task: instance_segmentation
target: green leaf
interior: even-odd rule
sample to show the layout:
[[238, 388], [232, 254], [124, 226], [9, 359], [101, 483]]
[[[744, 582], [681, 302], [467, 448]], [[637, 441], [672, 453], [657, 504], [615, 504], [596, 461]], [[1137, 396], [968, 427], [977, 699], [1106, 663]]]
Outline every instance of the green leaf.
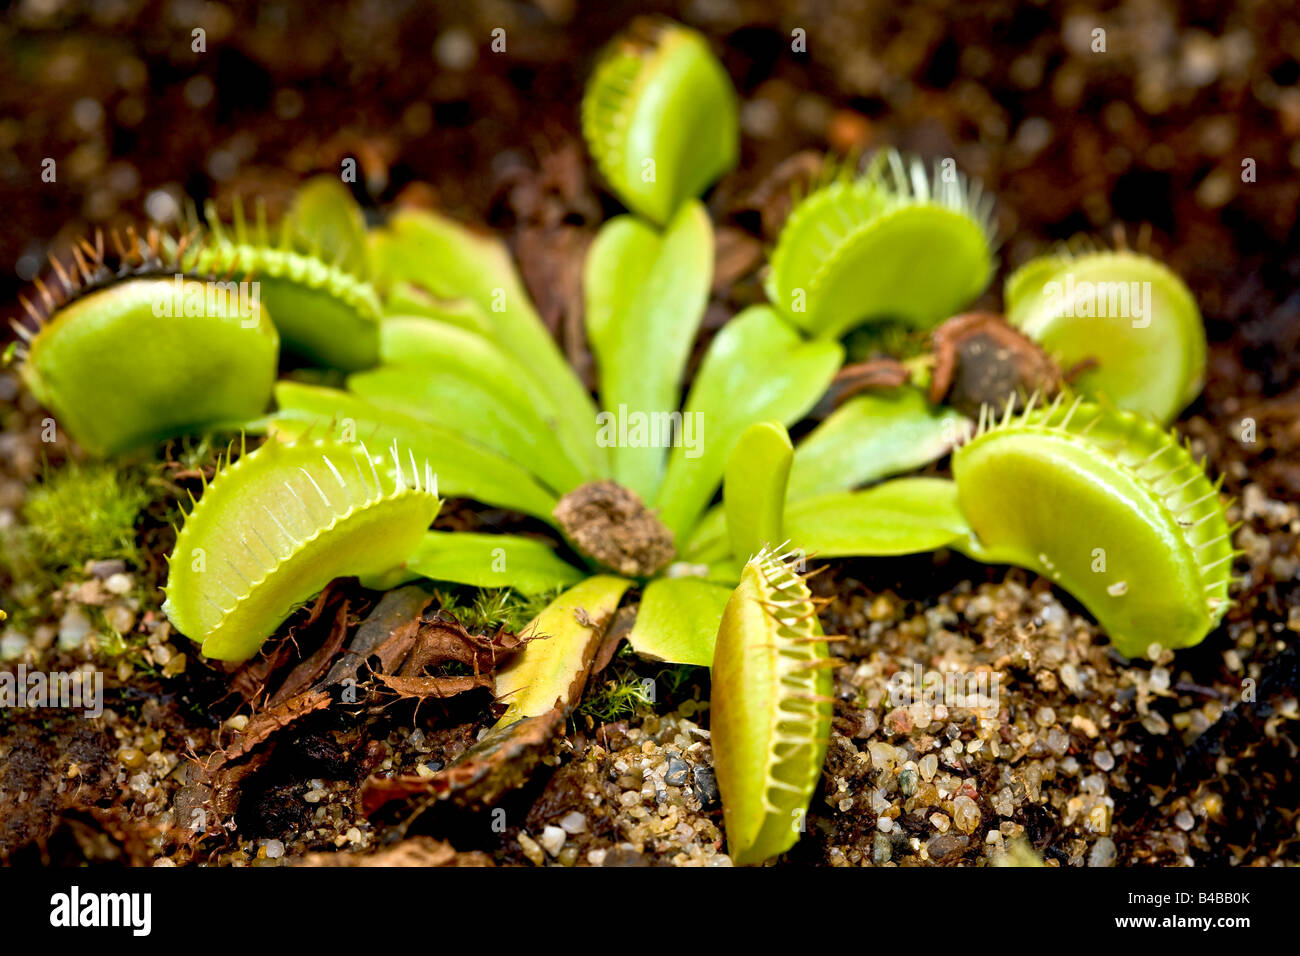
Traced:
[[791, 501], [833, 491], [845, 490], [917, 468], [943, 457], [971, 426], [963, 416], [948, 408], [931, 406], [918, 388], [906, 387], [864, 394], [849, 399], [798, 444], [790, 477], [789, 496]]
[[1090, 359], [1095, 361], [1072, 384], [1083, 395], [1103, 396], [1122, 409], [1144, 413], [1167, 424], [1202, 391], [1206, 366], [1206, 337], [1202, 318], [1193, 295], [1181, 278], [1152, 257], [1128, 251], [1095, 251], [1077, 255], [1069, 252], [1032, 260], [1007, 279], [1004, 295], [1008, 319], [1057, 358], [1064, 368]]
[[787, 319], [814, 335], [836, 338], [854, 326], [870, 320], [896, 319], [918, 328], [929, 328], [968, 305], [985, 289], [993, 272], [993, 222], [991, 198], [959, 173], [902, 156], [894, 150], [883, 150], [860, 177], [839, 174], [799, 202], [789, 216], [772, 254], [766, 286], [770, 300], [787, 313]]
[[297, 247], [358, 275], [365, 275], [368, 267], [367, 242], [364, 214], [352, 194], [335, 175], [320, 175], [308, 180], [298, 191], [286, 216]]
[[606, 415], [616, 421], [627, 414], [648, 416], [650, 439], [658, 438], [636, 448], [618, 444], [613, 454], [614, 479], [652, 501], [662, 477], [669, 442], [654, 423], [677, 414], [684, 370], [707, 303], [713, 263], [713, 233], [707, 213], [697, 200], [683, 206], [663, 233], [634, 216], [620, 216], [605, 224], [589, 251], [584, 270], [585, 319], [589, 340], [598, 365], [603, 421]]
[[[565, 492], [589, 476], [583, 469], [588, 465], [585, 456], [574, 457], [566, 453], [552, 424], [543, 418], [530, 388], [527, 370], [494, 342], [473, 332], [444, 323], [416, 317], [390, 317], [382, 322], [380, 347], [382, 360], [393, 366], [414, 368], [425, 374], [447, 375], [493, 393], [500, 405], [510, 407], [515, 418], [536, 433], [537, 444], [552, 447], [571, 467], [567, 484], [555, 490]], [[437, 412], [422, 411], [421, 417], [441, 418]], [[564, 476], [566, 470], [557, 463], [553, 475]], [[513, 455], [513, 449], [504, 448], [503, 453]], [[531, 459], [520, 463], [535, 465]]]
[[546, 713], [558, 705], [567, 708], [580, 697], [596, 650], [630, 582], [614, 576], [598, 575], [587, 579], [560, 595], [523, 630], [523, 635], [534, 638], [496, 676], [496, 694], [509, 707], [495, 727], [502, 728], [522, 718]]
[[[821, 494], [849, 489], [917, 468], [945, 455], [955, 439], [970, 429], [970, 423], [953, 410], [929, 405], [920, 391], [909, 386], [894, 390], [873, 392], [851, 398], [801, 441], [795, 449], [786, 504]], [[681, 553], [690, 561], [713, 561], [731, 553], [723, 509], [715, 506], [700, 521]]]
[[587, 144], [600, 170], [619, 199], [632, 210], [662, 225], [671, 219], [681, 204], [703, 192], [715, 179], [734, 166], [738, 157], [739, 128], [736, 98], [730, 79], [699, 32], [659, 19], [646, 28], [641, 20], [608, 46], [589, 81], [582, 103], [582, 125]]
[[724, 503], [727, 529], [733, 554], [745, 560], [757, 554], [764, 548], [778, 548], [786, 541], [782, 532], [787, 486], [793, 455], [793, 449], [786, 429], [778, 422], [760, 422], [749, 427], [742, 435], [732, 452], [727, 464], [724, 481]]
[[793, 503], [787, 512], [785, 530], [793, 545], [818, 558], [861, 556], [890, 556], [929, 551], [952, 544], [969, 536], [970, 528], [958, 506], [956, 485], [949, 479], [914, 477], [896, 479], [863, 491], [831, 493]]
[[348, 389], [384, 409], [394, 410], [455, 432], [467, 440], [476, 441], [530, 470], [552, 489], [563, 492], [581, 483], [584, 478], [564, 453], [555, 436], [530, 408], [518, 406], [476, 376], [454, 368], [420, 369], [410, 366], [387, 365], [348, 377]]
[[772, 419], [788, 426], [801, 419], [825, 391], [843, 359], [843, 349], [834, 341], [806, 341], [769, 306], [753, 306], [731, 320], [712, 341], [688, 397], [684, 414], [697, 416], [697, 446], [673, 448], [658, 503], [663, 521], [683, 542], [716, 491], [732, 448], [745, 428], [757, 421]]
[[394, 574], [362, 581], [363, 585], [379, 589], [390, 589], [419, 576], [439, 581], [485, 588], [508, 587], [525, 594], [541, 593], [573, 585], [585, 577], [585, 573], [555, 555], [553, 547], [541, 540], [513, 535], [431, 531], [426, 533], [415, 550]]
[[419, 316], [451, 325], [491, 338], [493, 331], [492, 325], [480, 307], [469, 299], [444, 300], [436, 297], [423, 288], [410, 282], [398, 282], [393, 285], [384, 300], [384, 315], [393, 317], [406, 316]]
[[381, 229], [370, 232], [371, 259], [377, 285], [384, 289], [401, 280], [424, 288], [437, 298], [449, 300], [466, 299], [475, 303], [492, 325], [492, 338], [528, 371], [538, 408], [552, 408], [564, 446], [573, 455], [585, 458], [590, 473], [601, 478], [609, 474], [608, 454], [593, 441], [596, 409], [586, 389], [578, 379], [533, 306], [504, 245], [494, 237], [477, 234], [451, 220], [422, 210], [402, 209]]
[[673, 663], [709, 666], [712, 662], [715, 642], [723, 611], [731, 595], [731, 587], [696, 578], [660, 578], [651, 581], [644, 590], [636, 620], [628, 639], [630, 646], [642, 656]]
[[516, 510], [551, 522], [556, 499], [521, 466], [455, 432], [394, 411], [382, 409], [353, 394], [334, 389], [281, 381], [274, 388], [279, 410], [271, 416], [271, 429], [285, 438], [295, 438], [310, 430], [345, 440], [363, 440], [375, 452], [391, 446], [395, 439], [399, 447], [412, 449], [420, 461], [428, 460], [436, 473], [441, 495], [453, 497], [468, 497], [490, 505]]

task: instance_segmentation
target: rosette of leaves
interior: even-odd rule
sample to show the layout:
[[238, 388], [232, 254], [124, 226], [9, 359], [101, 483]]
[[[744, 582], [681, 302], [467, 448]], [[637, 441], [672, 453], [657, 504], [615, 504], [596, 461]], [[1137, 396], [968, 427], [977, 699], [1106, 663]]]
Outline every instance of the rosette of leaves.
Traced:
[[[641, 655], [677, 663], [709, 665], [722, 612], [746, 557], [721, 547], [711, 559], [706, 531], [719, 520], [708, 513], [737, 442], [754, 423], [794, 424], [816, 404], [840, 366], [843, 350], [836, 341], [808, 339], [769, 306], [755, 306], [735, 316], [710, 342], [691, 387], [681, 394], [686, 363], [706, 305], [713, 258], [712, 228], [700, 204], [685, 202], [662, 231], [631, 215], [607, 224], [589, 253], [584, 276], [588, 327], [598, 365], [599, 409], [546, 331], [501, 243], [431, 213], [404, 210], [369, 235], [371, 266], [389, 314], [380, 323], [380, 366], [350, 375], [343, 390], [282, 381], [268, 428], [290, 439], [310, 431], [385, 447], [395, 442], [432, 464], [443, 496], [462, 497], [531, 515], [553, 528], [552, 542], [518, 535], [429, 532], [396, 572], [371, 583], [388, 584], [419, 575], [454, 583], [535, 591], [564, 588], [553, 608], [569, 607], [580, 595], [584, 613], [543, 613], [537, 623], [549, 636], [514, 662], [499, 685], [509, 691], [513, 677], [536, 691], [534, 705], [544, 710], [568, 696], [582, 661], [590, 662], [592, 636], [628, 595], [639, 594], [638, 612], [628, 640]], [[963, 431], [964, 418], [928, 404], [917, 390], [908, 388], [852, 398], [810, 433], [794, 454], [788, 482], [792, 499], [851, 488], [940, 457]], [[596, 533], [586, 535], [580, 521], [594, 515]], [[530, 716], [516, 700], [509, 717]]]

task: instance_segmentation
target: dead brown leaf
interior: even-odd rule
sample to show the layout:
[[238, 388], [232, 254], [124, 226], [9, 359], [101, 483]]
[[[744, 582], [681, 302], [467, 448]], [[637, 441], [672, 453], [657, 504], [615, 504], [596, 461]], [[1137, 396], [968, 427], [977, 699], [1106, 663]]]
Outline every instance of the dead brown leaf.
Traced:
[[452, 661], [471, 667], [475, 674], [490, 673], [527, 643], [532, 638], [521, 637], [503, 629], [493, 634], [471, 634], [460, 622], [441, 612], [433, 620], [422, 624], [410, 653], [398, 672], [402, 676], [420, 675], [428, 667]]
[[305, 690], [322, 675], [342, 647], [347, 634], [349, 603], [345, 598], [339, 607], [329, 634], [325, 642], [310, 656], [293, 669], [280, 687], [268, 702], [268, 707], [275, 708]]
[[387, 592], [376, 607], [357, 630], [345, 653], [336, 661], [324, 678], [315, 685], [313, 690], [320, 690], [340, 683], [349, 678], [355, 679], [368, 658], [383, 645], [385, 652], [381, 655], [381, 666], [385, 672], [390, 672], [397, 661], [404, 659], [417, 634], [423, 612], [432, 599], [430, 595], [418, 586], [409, 586]]
[[752, 272], [761, 264], [763, 256], [762, 244], [744, 231], [733, 227], [719, 226], [716, 231], [715, 248], [715, 262], [712, 286], [715, 293], [722, 293], [740, 279]]
[[590, 677], [598, 674], [609, 665], [623, 640], [629, 635], [635, 623], [639, 604], [620, 607], [616, 612], [612, 621], [606, 631], [594, 656], [590, 671]]
[[[273, 734], [310, 713], [328, 707], [331, 702], [330, 694], [321, 690], [310, 690], [295, 696], [276, 707], [264, 711], [253, 716], [231, 745], [213, 755], [219, 757], [218, 766], [239, 759], [269, 739]], [[209, 771], [216, 769], [209, 764]]]
[[415, 797], [450, 799], [461, 805], [479, 804], [492, 805], [507, 792], [523, 784], [543, 757], [552, 752], [554, 738], [564, 729], [563, 709], [555, 708], [542, 715], [521, 720], [488, 734], [450, 766], [428, 778], [412, 774], [389, 777], [372, 776], [362, 785], [361, 798], [363, 812], [369, 817], [390, 801]]
[[494, 689], [495, 680], [491, 675], [433, 676], [401, 676], [377, 674], [377, 679], [390, 689], [399, 694], [400, 698], [421, 700], [429, 698], [441, 699], [450, 697], [479, 688]]

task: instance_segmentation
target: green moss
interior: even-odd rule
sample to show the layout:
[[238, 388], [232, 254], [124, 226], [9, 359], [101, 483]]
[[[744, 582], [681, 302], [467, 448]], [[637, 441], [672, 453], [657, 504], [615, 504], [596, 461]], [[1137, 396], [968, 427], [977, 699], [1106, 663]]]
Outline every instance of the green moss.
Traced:
[[654, 703], [645, 678], [629, 666], [617, 666], [613, 671], [613, 676], [603, 681], [599, 686], [589, 689], [577, 710], [578, 714], [589, 716], [598, 724], [633, 716], [640, 710], [653, 708]]
[[901, 322], [883, 320], [878, 322], [858, 327], [845, 337], [846, 361], [850, 363], [863, 361], [884, 356], [891, 356], [902, 361], [927, 354], [928, 333], [917, 330]]
[[137, 566], [139, 557], [135, 526], [137, 516], [150, 500], [139, 476], [104, 465], [85, 466], [73, 465], [48, 474], [45, 481], [30, 491], [23, 507], [23, 524], [11, 532], [19, 549], [34, 566], [49, 571], [80, 567], [87, 560], [122, 559]]
[[461, 589], [457, 591], [435, 591], [435, 604], [455, 617], [468, 630], [478, 632], [503, 628], [513, 633], [520, 633], [560, 592], [554, 591], [531, 595], [525, 595], [508, 588], [494, 589]]
[[666, 667], [643, 660], [625, 643], [608, 670], [588, 687], [576, 713], [589, 717], [596, 723], [610, 722], [645, 711], [665, 712], [673, 709], [683, 700], [692, 696], [693, 682], [706, 672], [690, 665], [674, 665]]

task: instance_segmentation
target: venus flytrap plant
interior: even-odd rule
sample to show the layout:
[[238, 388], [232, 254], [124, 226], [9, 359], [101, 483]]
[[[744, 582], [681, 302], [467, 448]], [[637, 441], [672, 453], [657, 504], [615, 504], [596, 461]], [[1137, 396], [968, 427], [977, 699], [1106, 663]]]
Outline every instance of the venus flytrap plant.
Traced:
[[785, 223], [771, 256], [767, 285], [768, 297], [792, 323], [811, 334], [834, 339], [867, 320], [894, 319], [918, 328], [930, 328], [965, 306], [983, 291], [992, 276], [995, 241], [991, 196], [945, 161], [928, 170], [920, 159], [904, 157], [893, 149], [879, 152], [860, 175], [849, 165], [833, 166], [825, 181], [799, 201]]
[[[678, 423], [668, 442], [630, 442], [606, 456], [591, 401], [546, 334], [501, 246], [429, 213], [401, 212], [369, 237], [372, 268], [385, 299], [380, 368], [352, 376], [348, 394], [283, 387], [271, 428], [295, 435], [313, 422], [335, 428], [343, 421], [410, 443], [438, 462], [434, 434], [448, 434], [494, 463], [479, 482], [462, 467], [445, 487], [492, 504], [509, 496], [511, 469], [528, 469], [526, 510], [557, 525], [593, 571], [609, 570], [638, 579], [642, 596], [628, 642], [643, 656], [681, 663], [709, 664], [720, 615], [740, 568], [724, 544], [714, 562], [669, 563], [685, 547], [722, 480], [731, 451], [752, 424], [772, 419], [771, 429], [795, 423], [819, 400], [844, 357], [837, 341], [808, 341], [775, 310], [761, 305], [739, 315], [713, 339], [683, 405], [677, 399], [683, 368], [707, 299], [712, 259], [712, 230], [701, 206], [675, 189], [657, 191], [656, 216], [629, 199], [631, 207], [666, 224], [661, 231], [633, 214], [608, 223], [591, 249], [584, 275], [588, 323], [604, 405]], [[956, 439], [962, 419], [928, 407], [914, 390], [896, 401], [866, 397], [837, 412], [802, 457], [795, 452], [797, 486], [808, 496], [825, 486], [849, 487], [934, 459]], [[537, 588], [568, 584], [563, 561], [534, 553], [512, 571], [506, 545], [503, 571], [485, 572], [485, 542], [458, 548], [451, 538], [429, 534], [398, 575], [424, 573], [449, 582]], [[653, 65], [628, 98], [638, 131], [669, 122], [664, 105], [683, 96], [676, 65]], [[656, 139], [656, 168], [676, 168], [687, 159], [671, 137]], [[589, 92], [587, 134], [596, 151], [593, 104], [609, 91], [597, 77]], [[697, 448], [682, 441], [682, 423], [698, 423], [706, 432]], [[903, 425], [892, 441], [874, 441], [878, 423]], [[539, 644], [521, 656], [565, 654], [556, 643]], [[541, 695], [548, 709], [566, 688], [549, 686]], [[855, 436], [870, 446], [856, 455], [841, 450]], [[881, 190], [892, 181], [881, 171], [872, 180]], [[541, 500], [557, 497], [550, 514], [542, 513]], [[402, 427], [396, 435], [386, 420], [391, 413]], [[920, 188], [911, 182], [895, 198]], [[722, 521], [711, 519], [727, 541]]]
[[[382, 374], [388, 383], [381, 398], [318, 387], [282, 383], [276, 392], [282, 409], [270, 417], [270, 430], [295, 436], [312, 427], [323, 427], [336, 436], [347, 426], [354, 441], [373, 433], [376, 441], [397, 439], [454, 469], [442, 487], [490, 503], [504, 503], [503, 496], [529, 494], [527, 510], [555, 521], [566, 499], [591, 494], [583, 484], [562, 496], [549, 515], [538, 514], [558, 489], [539, 475], [544, 465], [501, 438], [497, 449], [481, 443], [481, 434], [408, 395], [425, 387], [433, 377], [427, 370], [439, 354], [452, 361], [444, 344], [470, 333], [426, 318], [395, 318], [384, 321], [383, 340], [400, 338], [405, 344], [393, 354], [425, 357], [424, 365], [387, 364], [349, 380], [352, 390]], [[684, 447], [673, 448], [664, 480], [654, 499], [664, 512], [673, 512], [687, 527], [721, 482], [729, 450], [749, 425], [773, 417], [782, 424], [797, 421], [823, 393], [843, 354], [837, 342], [806, 343], [770, 309], [760, 307], [736, 318], [715, 337], [685, 403], [686, 414], [699, 413], [710, 424], [710, 444], [699, 458], [686, 458]], [[709, 664], [719, 617], [738, 569], [728, 561], [716, 569], [669, 567], [658, 573], [645, 572], [638, 618], [628, 641], [643, 655], [676, 663]], [[460, 550], [427, 535], [423, 554], [395, 555], [394, 566], [409, 557], [402, 574], [427, 572], [445, 582], [539, 589], [569, 584], [574, 570], [559, 560], [510, 562], [510, 536], [498, 536], [505, 559], [501, 571], [490, 573], [484, 567], [489, 552], [482, 547]], [[454, 456], [437, 448], [438, 436], [453, 435], [458, 447], [476, 451], [480, 468], [456, 467]], [[560, 653], [557, 643], [538, 642], [536, 651], [524, 650], [522, 657]], [[539, 412], [530, 420], [536, 442], [550, 433]], [[600, 557], [588, 554], [585, 574], [601, 569]], [[627, 531], [626, 524], [614, 524], [609, 533], [615, 537]], [[550, 688], [547, 709], [565, 688]], [[511, 482], [521, 469], [526, 469], [527, 482]], [[755, 390], [750, 383], [761, 377], [767, 385]], [[531, 390], [516, 398], [531, 401]], [[648, 511], [643, 520], [658, 525]], [[597, 443], [594, 426], [588, 440]]]
[[[324, 260], [316, 243], [300, 252], [302, 229], [321, 227], [297, 225], [289, 216], [282, 221], [278, 237], [272, 236], [262, 203], [257, 205], [254, 224], [247, 223], [241, 201], [233, 204], [233, 225], [225, 226], [217, 215], [215, 203], [206, 206], [206, 238], [181, 256], [186, 271], [258, 282], [261, 299], [277, 326], [286, 350], [311, 363], [343, 369], [365, 369], [378, 362], [380, 300], [365, 276], [346, 269], [345, 263], [356, 263], [356, 253], [349, 253], [342, 240], [335, 239], [334, 262]], [[196, 215], [190, 215], [193, 227], [201, 228]]]
[[1167, 424], [1199, 394], [1205, 376], [1206, 338], [1201, 316], [1191, 292], [1177, 275], [1153, 258], [1134, 251], [1101, 249], [1078, 239], [1052, 254], [1029, 261], [1007, 279], [1004, 294], [1008, 319], [1060, 360], [1065, 367], [1092, 360], [1073, 383], [1084, 394], [1108, 398], [1120, 408], [1144, 412]]
[[739, 585], [727, 603], [719, 626], [713, 660], [710, 735], [724, 813], [729, 853], [736, 864], [757, 864], [790, 848], [798, 840], [811, 797], [820, 778], [830, 733], [832, 680], [826, 644], [817, 622], [816, 605], [804, 580], [793, 567], [797, 553], [780, 554], [764, 548], [744, 566]]
[[736, 101], [730, 80], [701, 35], [677, 23], [642, 17], [607, 47], [588, 83], [582, 105], [582, 127], [591, 155], [616, 196], [632, 211], [663, 227], [687, 200], [698, 195], [737, 162], [739, 130]]
[[279, 354], [279, 335], [256, 300], [243, 300], [224, 283], [203, 282], [192, 270], [192, 236], [176, 241], [153, 229], [142, 238], [132, 230], [110, 236], [117, 256], [106, 253], [102, 233], [75, 248], [70, 266], [51, 257], [53, 273], [49, 283], [36, 279], [37, 301], [22, 299], [27, 315], [12, 325], [22, 341], [17, 349], [23, 381], [76, 441], [94, 455], [120, 453], [226, 421], [237, 421], [261, 413], [268, 403]]
[[381, 574], [415, 549], [440, 507], [433, 470], [393, 444], [387, 460], [373, 458], [361, 444], [307, 438], [289, 444], [274, 438], [222, 469], [186, 518], [171, 556], [164, 611], [180, 632], [201, 643], [204, 656], [234, 661], [250, 658], [293, 609], [315, 595], [337, 576]]

